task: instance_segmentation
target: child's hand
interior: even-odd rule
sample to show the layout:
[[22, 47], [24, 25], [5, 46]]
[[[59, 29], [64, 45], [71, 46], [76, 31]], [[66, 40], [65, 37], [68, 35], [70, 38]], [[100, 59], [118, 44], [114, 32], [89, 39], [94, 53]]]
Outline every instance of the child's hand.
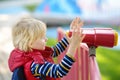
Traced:
[[[70, 27], [70, 31], [73, 31], [73, 29], [77, 29], [77, 27], [81, 27], [80, 28], [83, 26], [83, 22], [81, 21], [79, 17], [77, 17], [71, 22]], [[68, 42], [71, 43], [71, 40], [69, 36], [67, 35], [66, 35]]]
[[[77, 25], [81, 27], [82, 25], [83, 27], [83, 22], [81, 21], [79, 17], [77, 17], [71, 22], [70, 26], [70, 30], [74, 30], [72, 29], [75, 28]], [[82, 23], [82, 24], [81, 25], [81, 23]]]
[[84, 22], [80, 21], [80, 18], [76, 18], [76, 20], [75, 18], [71, 24], [72, 26], [71, 27], [72, 31], [72, 35], [70, 39], [70, 43], [73, 44], [79, 45], [82, 41], [83, 40], [83, 36], [82, 32], [83, 32], [81, 29], [82, 25], [83, 27], [83, 23]]
[[73, 20], [71, 24], [72, 25], [71, 29], [72, 27], [72, 36], [69, 38], [70, 44], [68, 51], [68, 55], [69, 53], [73, 55], [73, 54], [78, 46], [79, 46], [82, 41], [84, 37], [85, 36], [81, 33], [83, 32], [81, 29], [82, 25], [83, 27], [83, 22], [79, 20], [81, 19], [79, 18], [77, 18]]

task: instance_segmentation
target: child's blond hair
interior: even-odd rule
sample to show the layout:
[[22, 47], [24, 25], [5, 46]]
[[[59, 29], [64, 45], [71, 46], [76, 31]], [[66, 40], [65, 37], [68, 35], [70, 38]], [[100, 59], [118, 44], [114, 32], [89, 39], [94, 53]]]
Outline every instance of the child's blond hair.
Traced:
[[39, 38], [43, 37], [46, 33], [46, 24], [41, 21], [28, 17], [27, 18], [23, 18], [17, 22], [18, 23], [14, 26], [13, 26], [12, 30], [13, 44], [15, 48], [19, 48], [21, 50], [25, 51], [25, 52], [33, 50], [29, 47], [29, 44], [33, 43], [37, 38]]

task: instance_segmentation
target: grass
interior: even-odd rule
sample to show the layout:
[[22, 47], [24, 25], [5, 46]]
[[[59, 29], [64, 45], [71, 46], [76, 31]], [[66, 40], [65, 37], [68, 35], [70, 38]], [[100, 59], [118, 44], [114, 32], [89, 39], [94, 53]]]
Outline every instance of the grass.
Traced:
[[56, 44], [57, 43], [57, 39], [52, 38], [48, 38], [47, 45], [48, 46], [52, 46]]
[[[50, 47], [55, 45], [57, 43], [57, 39], [52, 38], [48, 38], [47, 45], [47, 46], [51, 46]], [[57, 57], [53, 59], [55, 63], [59, 63], [57, 61]]]
[[102, 80], [120, 80], [120, 57], [119, 59], [120, 55], [120, 50], [115, 50], [101, 47], [97, 49], [97, 56], [96, 54], [97, 59], [101, 74], [102, 74]]
[[[98, 63], [102, 78], [102, 80], [120, 80], [120, 50], [114, 50], [109, 48], [108, 50], [108, 48], [100, 47], [96, 49], [96, 54], [97, 52], [96, 56]], [[48, 38], [47, 46], [48, 44], [48, 46], [52, 46], [56, 44], [57, 42], [57, 40], [52, 38]], [[57, 61], [57, 59], [54, 59], [54, 61]]]

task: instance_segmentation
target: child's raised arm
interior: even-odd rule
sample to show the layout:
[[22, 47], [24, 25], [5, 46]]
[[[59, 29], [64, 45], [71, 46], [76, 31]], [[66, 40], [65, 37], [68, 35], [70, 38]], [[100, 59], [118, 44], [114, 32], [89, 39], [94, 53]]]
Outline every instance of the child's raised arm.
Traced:
[[55, 57], [59, 56], [63, 51], [65, 51], [69, 44], [68, 39], [67, 41], [66, 36], [64, 36], [56, 45], [52, 47], [53, 51], [53, 52], [52, 56]]
[[74, 55], [76, 48], [78, 48], [78, 47], [82, 41], [84, 37], [84, 35], [82, 35], [82, 32], [81, 27], [83, 26], [83, 22], [79, 20], [81, 19], [79, 18], [77, 18], [73, 20], [70, 26], [70, 30], [72, 30], [72, 35], [69, 39], [69, 37], [66, 38], [70, 41], [69, 42], [70, 45], [66, 54], [74, 57], [75, 53]]
[[[67, 35], [63, 37], [56, 45], [52, 47], [54, 52], [52, 53], [54, 54], [51, 56], [56, 57], [59, 55], [64, 51], [65, 51], [65, 50], [68, 46], [72, 39], [73, 38], [69, 38]], [[70, 30], [72, 30], [76, 29], [76, 30], [82, 26], [83, 24], [83, 22], [80, 22], [80, 18], [76, 17], [71, 23], [70, 26]], [[80, 33], [78, 34], [82, 35]], [[81, 37], [83, 36], [79, 36]]]

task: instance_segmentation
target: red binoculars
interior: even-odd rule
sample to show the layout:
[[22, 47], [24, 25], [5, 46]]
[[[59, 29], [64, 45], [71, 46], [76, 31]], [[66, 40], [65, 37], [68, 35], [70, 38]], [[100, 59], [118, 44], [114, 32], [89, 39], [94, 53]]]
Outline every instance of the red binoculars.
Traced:
[[[114, 30], [111, 28], [82, 28], [83, 32], [84, 35], [85, 33], [85, 36], [82, 42], [86, 43], [88, 46], [96, 46], [97, 48], [97, 46], [112, 47], [117, 45], [118, 41], [118, 33]], [[72, 31], [67, 31], [67, 33], [69, 37], [72, 36]]]

